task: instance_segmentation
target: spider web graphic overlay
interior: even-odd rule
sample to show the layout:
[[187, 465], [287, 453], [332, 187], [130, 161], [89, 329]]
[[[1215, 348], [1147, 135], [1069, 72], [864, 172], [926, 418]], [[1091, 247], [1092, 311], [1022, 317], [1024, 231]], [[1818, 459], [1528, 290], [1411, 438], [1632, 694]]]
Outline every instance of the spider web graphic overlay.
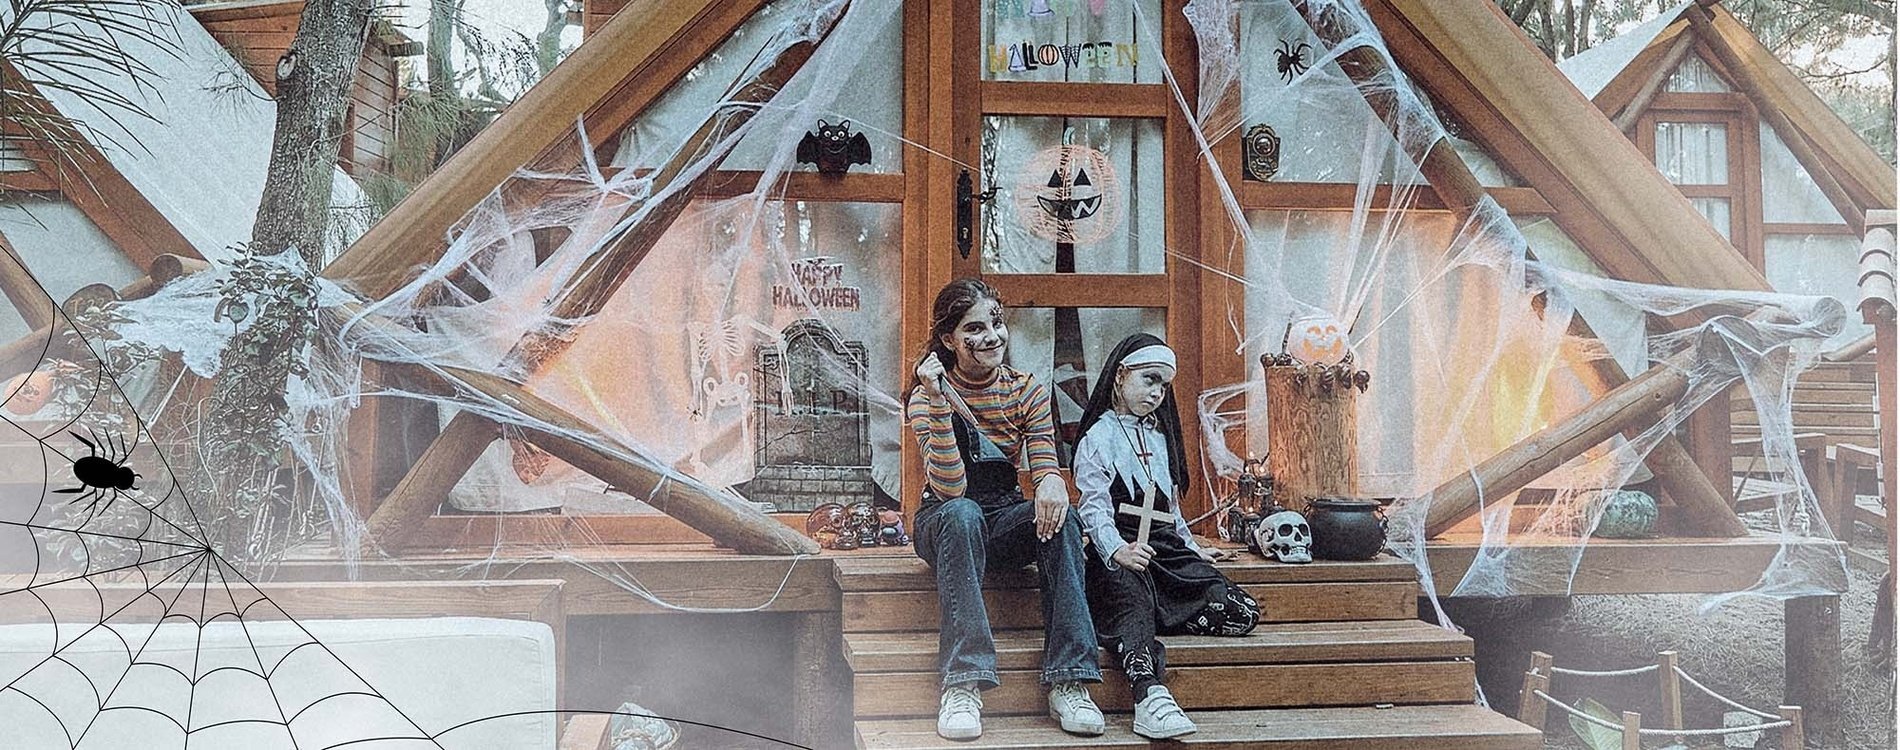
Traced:
[[[153, 439], [124, 382], [153, 389], [150, 362], [107, 363], [111, 348], [40, 287], [38, 318], [54, 321], [20, 340], [29, 356], [6, 362], [0, 404], [0, 561], [0, 718], [22, 747], [433, 747], [451, 750], [412, 719], [213, 549], [180, 478]], [[485, 721], [458, 716], [458, 727]]]
[[[795, 747], [781, 740], [690, 720], [614, 711], [542, 709], [424, 717], [405, 710], [377, 686], [400, 674], [435, 674], [438, 664], [389, 665], [348, 653], [357, 643], [331, 645], [311, 631], [340, 622], [306, 623], [296, 618], [214, 548], [186, 487], [151, 431], [156, 392], [177, 389], [156, 376], [154, 362], [114, 356], [112, 330], [88, 326], [72, 300], [61, 308], [41, 286], [40, 313], [52, 321], [0, 353], [0, 519], [0, 719], [11, 747], [88, 748], [459, 748], [498, 747], [498, 736], [520, 736], [521, 726], [555, 740], [553, 720], [565, 714], [644, 716], [712, 728]], [[140, 475], [122, 490], [120, 470]], [[437, 690], [440, 684], [410, 685], [410, 692]]]

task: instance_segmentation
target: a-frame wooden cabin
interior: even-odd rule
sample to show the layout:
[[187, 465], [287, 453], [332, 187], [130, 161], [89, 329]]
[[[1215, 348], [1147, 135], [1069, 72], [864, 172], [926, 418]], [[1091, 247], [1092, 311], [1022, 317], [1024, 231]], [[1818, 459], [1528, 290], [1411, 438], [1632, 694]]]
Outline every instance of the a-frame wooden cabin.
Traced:
[[[846, 229], [873, 237], [891, 264], [855, 283], [892, 325], [866, 344], [873, 370], [899, 371], [920, 352], [930, 293], [954, 276], [982, 275], [1018, 307], [1114, 312], [1099, 319], [1164, 332], [1183, 358], [1177, 388], [1187, 392], [1246, 379], [1255, 332], [1241, 309], [1248, 259], [1228, 251], [1243, 241], [1216, 198], [1225, 189], [1250, 216], [1285, 224], [1353, 211], [1357, 188], [1330, 178], [1326, 159], [1291, 165], [1269, 181], [1246, 180], [1238, 131], [1211, 144], [1228, 184], [1198, 166], [1194, 122], [1154, 67], [1141, 67], [1135, 36], [1152, 30], [1186, 102], [1199, 100], [1198, 45], [1178, 0], [1149, 3], [1122, 28], [1129, 49], [1094, 47], [1090, 63], [1118, 82], [1065, 82], [1062, 49], [1041, 74], [1010, 61], [1017, 40], [990, 34], [994, 14], [1026, 5], [955, 0], [899, 3], [873, 38], [820, 38], [877, 51], [877, 72], [851, 71], [854, 96], [832, 110], [863, 126], [904, 137], [876, 142], [868, 169], [830, 177], [798, 171], [761, 188], [758, 167], [736, 157], [691, 182], [687, 198], [709, 200], [763, 190], [766, 202], [861, 205], [876, 216]], [[436, 422], [371, 396], [352, 417], [347, 488], [369, 524], [374, 549], [398, 559], [363, 562], [359, 574], [380, 578], [450, 573], [469, 559], [516, 560], [507, 575], [565, 578], [568, 615], [659, 615], [678, 607], [747, 607], [749, 614], [788, 613], [794, 624], [777, 632], [794, 661], [787, 716], [795, 740], [825, 746], [932, 747], [934, 603], [927, 571], [905, 548], [835, 553], [790, 566], [766, 553], [810, 552], [794, 532], [804, 513], [771, 518], [729, 498], [688, 489], [626, 459], [606, 430], [507, 379], [449, 368], [389, 365], [382, 374], [516, 406], [540, 422], [598, 438], [595, 448], [532, 429], [520, 438], [614, 487], [663, 495], [666, 514], [457, 514], [445, 505], [463, 478], [505, 434], [495, 423], [465, 412], [418, 441], [415, 426]], [[1523, 225], [1535, 251], [1617, 279], [1695, 288], [1766, 291], [1768, 283], [1622, 133], [1487, 1], [1373, 0], [1365, 6], [1392, 59], [1463, 136], [1425, 151], [1416, 206], [1455, 228], [1486, 195]], [[1235, 565], [1232, 574], [1260, 596], [1273, 623], [1235, 648], [1182, 646], [1177, 692], [1204, 724], [1194, 741], [1219, 746], [1539, 747], [1537, 733], [1472, 704], [1471, 641], [1415, 622], [1418, 583], [1409, 564], [1388, 557], [1367, 564]], [[547, 187], [517, 173], [577, 173], [593, 164], [675, 178], [678, 164], [615, 161], [675, 90], [699, 79], [703, 97], [716, 97], [726, 82], [702, 83], [720, 59], [744, 61], [758, 47], [726, 47], [769, 5], [758, 0], [634, 1], [593, 30], [583, 45], [323, 272], [326, 277], [380, 300], [435, 263], [491, 193], [506, 207], [548, 200]], [[1141, 238], [1127, 240], [1133, 260], [1119, 269], [1003, 268], [959, 247], [959, 177], [984, 161], [984, 123], [1022, 124], [1042, 118], [1107, 120], [1146, 160]], [[1752, 586], [1783, 545], [1746, 535], [1716, 489], [1728, 483], [1727, 434], [1667, 444], [1650, 466], [1672, 495], [1664, 527], [1682, 535], [1638, 542], [1518, 548], [1526, 595], [1725, 592]], [[1272, 84], [1273, 42], [1332, 43], [1350, 34], [1314, 5], [1268, 3], [1237, 10], [1243, 58], [1269, 62], [1228, 80], [1219, 121], [1249, 121], [1248, 86]], [[1011, 692], [994, 695], [985, 747], [1059, 747], [1060, 733], [1036, 719], [1032, 635], [1009, 641]], [[652, 236], [621, 242], [560, 301], [563, 319], [596, 315], [639, 263], [691, 263], [677, 255], [648, 257]], [[1480, 545], [1455, 529], [1476, 507], [1451, 508], [1429, 548], [1439, 594], [1453, 594]], [[751, 103], [797, 81], [812, 45], [801, 45], [738, 94]], [[1031, 627], [1037, 618], [1022, 579], [1009, 580], [996, 600], [1009, 628]], [[910, 508], [919, 489], [915, 450], [905, 440], [889, 494]], [[1379, 127], [1380, 102], [1340, 100], [1348, 128]], [[1326, 129], [1280, 123], [1290, 154], [1313, 152]], [[638, 567], [640, 589], [667, 603], [632, 596], [600, 568]], [[692, 145], [717, 140], [726, 124], [673, 123]], [[344, 576], [343, 567], [316, 561], [285, 566], [283, 576]], [[1825, 727], [1826, 686], [1789, 698], [1818, 708], [1813, 723]], [[1600, 367], [1591, 385], [1601, 395], [1629, 375]], [[1109, 688], [1103, 705], [1126, 712], [1126, 694]], [[1077, 747], [1136, 742], [1125, 730], [1107, 741], [1076, 741]], [[1050, 13], [1088, 13], [1076, 2], [1051, 4]], [[1191, 512], [1210, 506], [1205, 496], [1183, 501]], [[1797, 604], [1825, 608], [1829, 595]]]

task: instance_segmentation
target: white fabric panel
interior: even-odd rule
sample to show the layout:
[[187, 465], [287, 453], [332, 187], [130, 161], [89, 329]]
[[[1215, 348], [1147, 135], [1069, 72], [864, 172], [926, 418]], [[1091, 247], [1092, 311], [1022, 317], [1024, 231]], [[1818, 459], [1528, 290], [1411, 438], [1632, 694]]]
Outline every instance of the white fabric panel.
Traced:
[[[1648, 369], [1648, 346], [1644, 312], [1598, 291], [1570, 290], [1570, 301], [1627, 375], [1633, 376]], [[1610, 278], [1561, 228], [1548, 218], [1517, 220], [1518, 226], [1536, 257], [1542, 261], [1567, 270]]]
[[1849, 311], [1843, 330], [1823, 344], [1822, 350], [1836, 348], [1866, 335], [1872, 330], [1855, 311], [1861, 296], [1857, 283], [1860, 239], [1850, 235], [1768, 235], [1763, 243], [1766, 276], [1776, 291], [1795, 294], [1830, 296], [1842, 301]]
[[1729, 183], [1729, 171], [1726, 124], [1720, 123], [1695, 122], [1657, 122], [1655, 133], [1655, 163], [1664, 176], [1676, 185], [1719, 185]]
[[1845, 224], [1844, 219], [1820, 190], [1812, 175], [1799, 161], [1766, 121], [1759, 121], [1758, 126], [1762, 177], [1764, 222]]
[[[202, 629], [180, 620], [168, 621], [154, 636], [151, 625], [117, 624], [85, 631], [62, 627], [61, 638], [73, 642], [59, 653], [68, 663], [46, 662], [55, 635], [52, 625], [24, 624], [0, 627], [0, 684], [17, 680], [16, 689], [0, 693], [0, 713], [20, 720], [5, 729], [9, 747], [70, 747], [65, 731], [47, 714], [50, 709], [76, 734], [95, 713], [95, 695], [110, 696], [80, 745], [81, 750], [184, 747], [185, 736], [174, 721], [192, 727], [191, 747], [206, 750], [268, 750], [323, 747], [366, 737], [417, 737], [418, 731], [437, 734], [464, 722], [512, 712], [554, 709], [556, 672], [553, 632], [546, 623], [482, 618], [429, 618], [376, 620], [315, 620], [299, 624], [283, 620], [239, 623], [221, 618]], [[484, 721], [443, 735], [437, 740], [444, 749], [554, 748], [556, 721], [550, 713]], [[393, 750], [427, 743], [393, 740], [349, 745]], [[212, 724], [258, 720], [280, 722], [288, 716], [296, 745], [282, 727], [264, 723], [239, 723], [207, 729]], [[371, 692], [388, 700], [358, 695], [319, 700], [343, 692]], [[213, 672], [225, 666], [268, 673], [268, 681], [235, 669]], [[138, 654], [138, 666], [131, 666], [126, 643]], [[306, 646], [312, 635], [327, 648]]]
[[[1053, 372], [1055, 308], [1010, 308], [1006, 309], [1006, 321], [1011, 333], [1008, 358], [1011, 367], [1033, 375], [1052, 390], [1058, 424], [1079, 420], [1085, 403], [1078, 403], [1054, 384], [1078, 375], [1065, 368], [1062, 372]], [[1166, 318], [1164, 310], [1156, 308], [1083, 308], [1078, 311], [1084, 366], [1083, 376], [1091, 391], [1105, 360], [1114, 347], [1126, 336], [1139, 332], [1145, 332], [1166, 340]]]
[[[1074, 233], [1103, 237], [1093, 242], [1075, 242], [1075, 270], [1081, 273], [1163, 273], [1166, 269], [1163, 140], [1159, 121], [1150, 119], [1102, 118], [991, 117], [985, 123], [993, 131], [996, 153], [995, 198], [986, 205], [982, 250], [984, 271], [994, 273], [1055, 273], [1056, 243], [1045, 234], [1029, 230], [1032, 225], [1048, 222], [1035, 198], [1046, 193], [1055, 160], [1048, 158], [1047, 149], [1061, 145], [1082, 146], [1101, 153], [1111, 170], [1106, 174], [1086, 163], [1064, 165], [1072, 172], [1079, 166], [1092, 173], [1093, 190], [1102, 196], [1096, 215], [1074, 222]], [[1066, 195], [1082, 197], [1087, 190], [1078, 186]], [[1113, 224], [1097, 228], [1088, 224], [1102, 220]]]

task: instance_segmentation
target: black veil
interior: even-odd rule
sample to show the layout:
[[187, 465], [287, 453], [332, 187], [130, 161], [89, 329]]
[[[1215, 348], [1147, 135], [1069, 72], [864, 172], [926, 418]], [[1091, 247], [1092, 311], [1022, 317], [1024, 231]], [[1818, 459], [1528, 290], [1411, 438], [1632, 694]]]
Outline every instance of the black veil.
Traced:
[[[1078, 442], [1104, 414], [1112, 411], [1116, 376], [1124, 359], [1132, 352], [1151, 345], [1166, 345], [1161, 339], [1148, 333], [1136, 333], [1122, 340], [1111, 352], [1096, 380], [1076, 432]], [[1179, 415], [1174, 390], [1170, 384], [1167, 389], [1161, 404], [1154, 413], [1157, 428], [1166, 441], [1172, 482], [1177, 494], [1186, 495], [1190, 483]]]

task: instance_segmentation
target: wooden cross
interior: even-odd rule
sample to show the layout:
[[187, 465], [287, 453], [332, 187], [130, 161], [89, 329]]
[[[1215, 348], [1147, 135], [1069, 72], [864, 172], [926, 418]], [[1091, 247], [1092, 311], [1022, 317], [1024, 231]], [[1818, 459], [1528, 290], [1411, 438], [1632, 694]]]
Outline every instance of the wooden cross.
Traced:
[[1150, 537], [1152, 522], [1157, 521], [1172, 523], [1173, 517], [1172, 512], [1155, 510], [1156, 490], [1152, 477], [1145, 482], [1143, 502], [1141, 506], [1124, 503], [1119, 505], [1118, 510], [1121, 514], [1136, 515], [1140, 520], [1135, 544], [1147, 545]]

